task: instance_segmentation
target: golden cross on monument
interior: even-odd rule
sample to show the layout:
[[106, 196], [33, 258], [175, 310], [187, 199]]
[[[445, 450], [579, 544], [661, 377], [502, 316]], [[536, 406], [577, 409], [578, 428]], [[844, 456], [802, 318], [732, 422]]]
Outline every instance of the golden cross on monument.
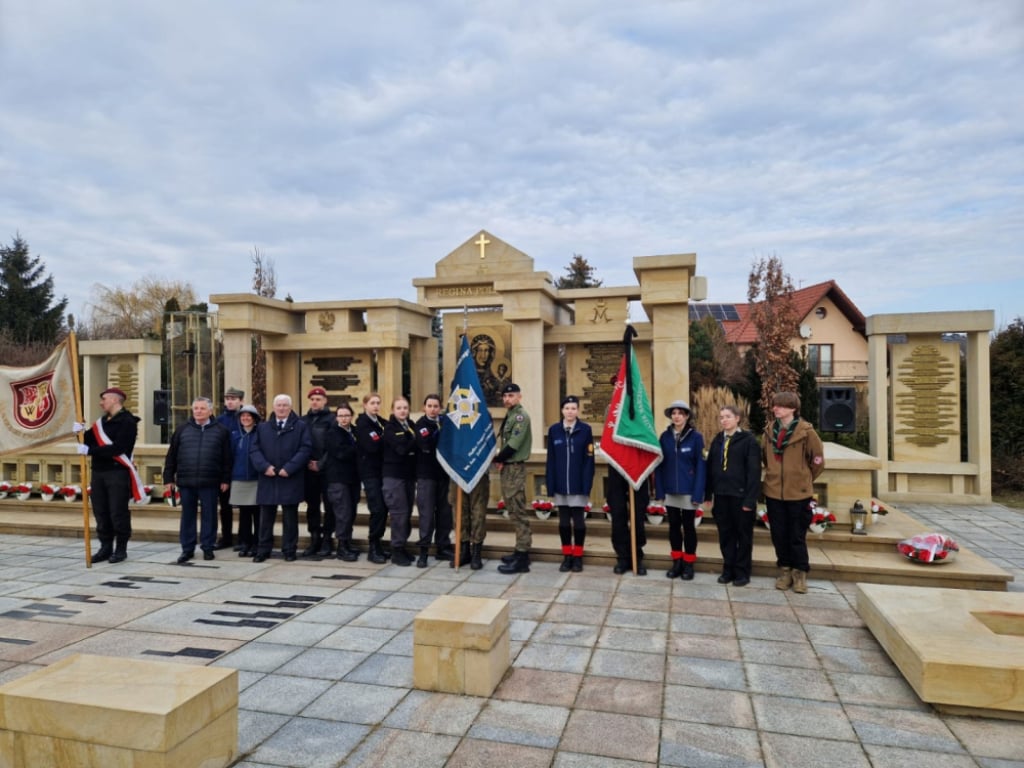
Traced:
[[482, 232], [477, 240], [472, 243], [475, 245], [479, 245], [480, 249], [480, 258], [481, 260], [485, 259], [485, 249], [486, 245], [492, 242], [486, 238], [483, 232]]

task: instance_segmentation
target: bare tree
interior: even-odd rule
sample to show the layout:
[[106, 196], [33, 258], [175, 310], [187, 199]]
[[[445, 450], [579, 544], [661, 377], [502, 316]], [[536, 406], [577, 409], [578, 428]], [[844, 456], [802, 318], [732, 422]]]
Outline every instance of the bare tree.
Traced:
[[[269, 298], [275, 298], [277, 287], [277, 281], [275, 268], [273, 260], [264, 256], [255, 245], [251, 257], [254, 268], [252, 284], [253, 291], [259, 296]], [[265, 413], [266, 409], [266, 354], [262, 346], [262, 335], [253, 333], [252, 338], [253, 364], [252, 385], [252, 398], [251, 402]]]
[[88, 335], [94, 338], [161, 338], [165, 310], [169, 301], [176, 301], [179, 306], [188, 307], [196, 306], [198, 302], [194, 287], [186, 281], [154, 277], [144, 277], [127, 287], [109, 286], [97, 283], [93, 287], [93, 298], [89, 305], [90, 315]]
[[776, 255], [754, 262], [748, 281], [748, 299], [752, 321], [756, 327], [758, 339], [754, 348], [756, 370], [761, 380], [759, 403], [765, 412], [769, 412], [771, 399], [775, 393], [783, 391], [798, 392], [799, 374], [791, 365], [791, 341], [796, 336], [799, 319], [793, 298], [794, 289], [791, 277], [784, 272], [782, 261]]

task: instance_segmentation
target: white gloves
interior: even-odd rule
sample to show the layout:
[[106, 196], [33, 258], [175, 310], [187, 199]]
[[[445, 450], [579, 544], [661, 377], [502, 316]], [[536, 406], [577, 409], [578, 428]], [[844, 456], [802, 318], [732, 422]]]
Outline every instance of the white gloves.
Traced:
[[89, 446], [82, 444], [78, 444], [76, 447], [78, 455], [89, 455]]
[[72, 430], [74, 434], [78, 434], [86, 429], [86, 423], [74, 422], [73, 425]]

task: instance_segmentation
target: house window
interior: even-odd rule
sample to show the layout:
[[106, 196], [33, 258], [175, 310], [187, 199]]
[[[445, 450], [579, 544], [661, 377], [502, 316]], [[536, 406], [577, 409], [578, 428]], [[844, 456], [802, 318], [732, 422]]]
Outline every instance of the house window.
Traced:
[[810, 344], [808, 347], [808, 367], [819, 377], [833, 377], [833, 345], [829, 344]]

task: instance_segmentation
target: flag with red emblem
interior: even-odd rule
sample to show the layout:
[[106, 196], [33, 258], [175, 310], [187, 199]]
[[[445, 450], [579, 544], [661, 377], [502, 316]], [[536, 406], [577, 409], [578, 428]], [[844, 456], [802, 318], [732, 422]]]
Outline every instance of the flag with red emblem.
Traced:
[[35, 366], [23, 367], [0, 366], [0, 455], [21, 452], [50, 443], [70, 439], [76, 414], [75, 388], [69, 344], [65, 340], [47, 360]]

